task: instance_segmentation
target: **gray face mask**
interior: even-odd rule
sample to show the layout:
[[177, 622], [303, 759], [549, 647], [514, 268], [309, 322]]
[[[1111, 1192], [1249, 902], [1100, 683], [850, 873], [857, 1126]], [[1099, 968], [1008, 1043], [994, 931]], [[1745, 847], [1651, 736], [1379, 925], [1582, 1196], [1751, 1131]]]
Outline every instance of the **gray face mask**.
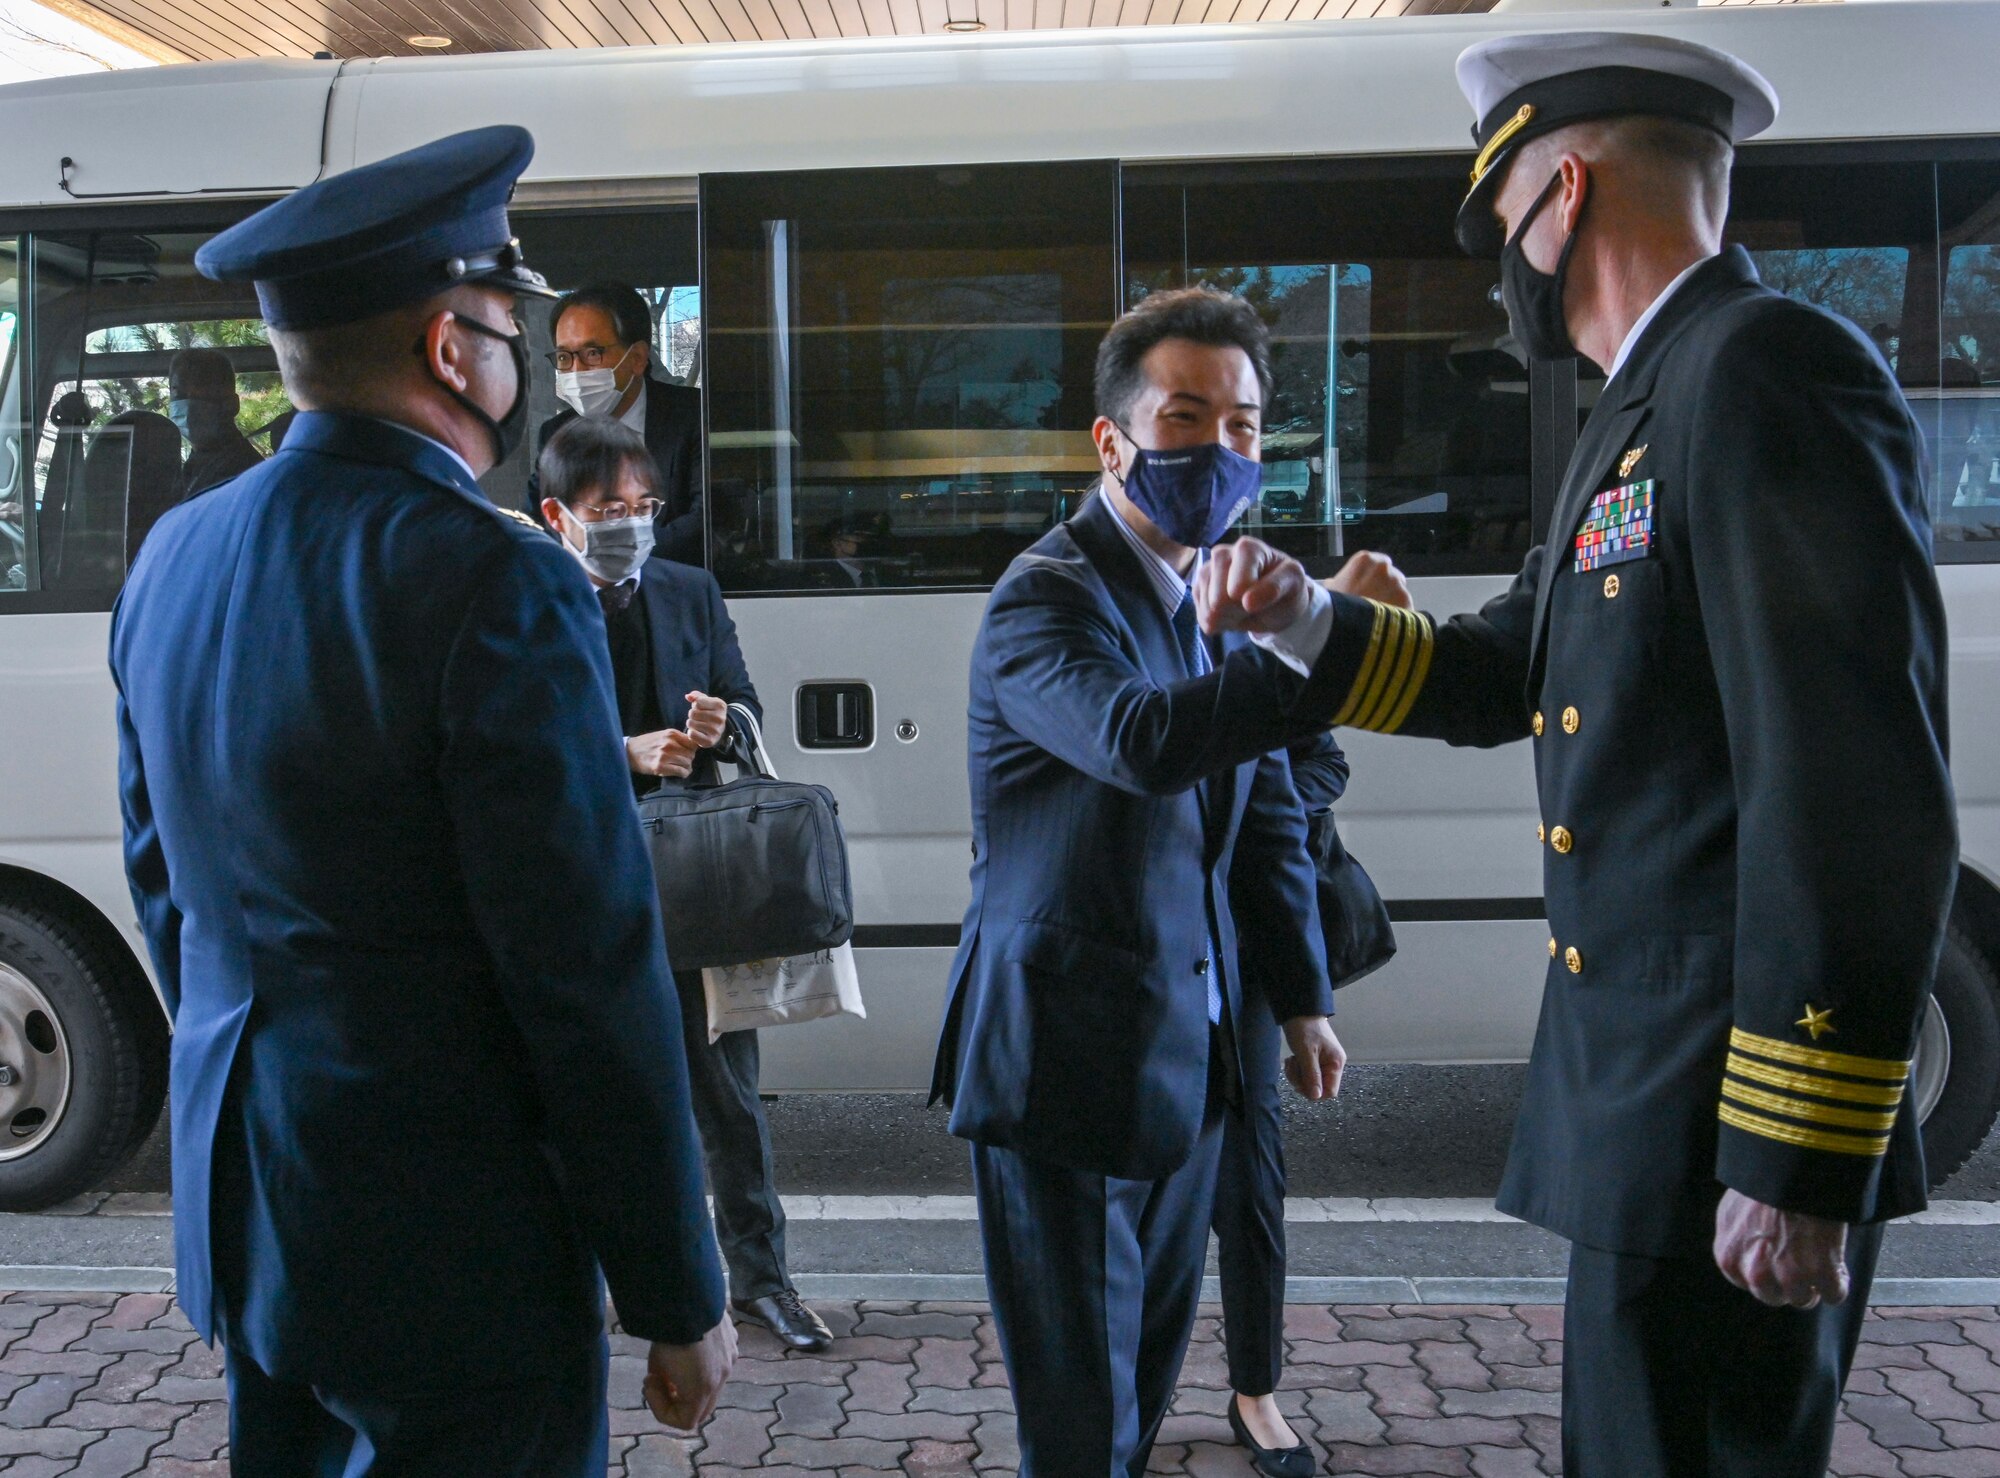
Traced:
[[584, 523], [571, 514], [568, 519], [584, 534], [584, 546], [580, 551], [565, 533], [564, 542], [590, 575], [608, 584], [616, 584], [639, 572], [653, 552], [656, 538], [651, 518], [629, 517], [613, 522]]

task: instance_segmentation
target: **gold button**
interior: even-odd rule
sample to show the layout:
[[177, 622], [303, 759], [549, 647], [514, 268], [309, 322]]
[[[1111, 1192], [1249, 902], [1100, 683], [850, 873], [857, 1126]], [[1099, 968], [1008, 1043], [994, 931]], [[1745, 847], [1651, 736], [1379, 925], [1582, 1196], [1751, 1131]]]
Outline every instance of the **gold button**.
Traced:
[[1537, 837], [1538, 843], [1544, 842], [1546, 839], [1545, 825], [1538, 822], [1537, 829]]
[[1603, 591], [1607, 599], [1616, 598], [1621, 590], [1620, 577], [1614, 573], [1606, 576], [1604, 580]]
[[1574, 947], [1569, 947], [1564, 954], [1564, 961], [1569, 971], [1573, 974], [1581, 974], [1583, 967], [1583, 961], [1580, 952]]
[[1558, 953], [1558, 945], [1556, 939], [1552, 937], [1548, 941], [1548, 951], [1551, 958], [1555, 958]]
[[1567, 707], [1564, 711], [1562, 717], [1562, 726], [1566, 734], [1575, 734], [1580, 726], [1580, 715], [1576, 707]]
[[1544, 714], [1538, 711], [1533, 715], [1532, 726], [1533, 734], [1537, 737], [1543, 736], [1545, 725]]
[[1559, 854], [1568, 854], [1572, 849], [1574, 842], [1573, 836], [1566, 827], [1557, 825], [1550, 834], [1550, 843]]

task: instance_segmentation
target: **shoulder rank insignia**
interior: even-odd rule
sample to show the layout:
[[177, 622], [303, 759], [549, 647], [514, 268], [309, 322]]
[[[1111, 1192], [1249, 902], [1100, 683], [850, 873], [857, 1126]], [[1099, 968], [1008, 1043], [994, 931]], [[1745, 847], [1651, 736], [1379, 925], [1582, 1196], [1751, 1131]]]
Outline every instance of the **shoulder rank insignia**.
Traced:
[[1574, 570], [1580, 574], [1607, 565], [1645, 558], [1653, 553], [1654, 482], [1650, 480], [1607, 489], [1594, 497], [1574, 541]]
[[1804, 1006], [1805, 1016], [1794, 1024], [1805, 1030], [1815, 1042], [1825, 1035], [1834, 1034], [1837, 1030], [1831, 1023], [1832, 1008], [1816, 1009], [1809, 1002]]
[[1626, 451], [1618, 464], [1617, 475], [1620, 479], [1629, 477], [1649, 448], [1648, 443]]
[[524, 513], [514, 509], [500, 508], [496, 506], [495, 511], [504, 517], [511, 519], [529, 528], [541, 531], [541, 525]]

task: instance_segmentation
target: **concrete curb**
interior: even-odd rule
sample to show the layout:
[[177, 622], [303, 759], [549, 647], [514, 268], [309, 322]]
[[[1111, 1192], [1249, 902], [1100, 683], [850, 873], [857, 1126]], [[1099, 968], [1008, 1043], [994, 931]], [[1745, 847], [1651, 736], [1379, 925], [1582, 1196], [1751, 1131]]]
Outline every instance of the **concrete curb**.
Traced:
[[[1377, 1278], [1295, 1277], [1287, 1280], [1287, 1303], [1305, 1305], [1549, 1305], [1563, 1302], [1562, 1278]], [[981, 1274], [797, 1274], [798, 1291], [808, 1298], [897, 1302], [985, 1302], [987, 1289]], [[49, 1266], [0, 1266], [0, 1292], [162, 1293], [174, 1291], [175, 1275], [170, 1268]], [[1877, 1280], [1870, 1303], [1875, 1307], [1955, 1307], [2000, 1306], [2000, 1278], [1896, 1278]], [[1220, 1301], [1219, 1280], [1206, 1278], [1203, 1289], [1204, 1302]]]

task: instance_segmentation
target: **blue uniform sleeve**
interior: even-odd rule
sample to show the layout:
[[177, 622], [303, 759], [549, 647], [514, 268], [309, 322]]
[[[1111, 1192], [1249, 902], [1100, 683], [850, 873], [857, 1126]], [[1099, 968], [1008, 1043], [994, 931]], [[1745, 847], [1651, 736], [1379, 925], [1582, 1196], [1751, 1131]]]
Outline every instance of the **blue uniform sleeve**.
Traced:
[[[522, 532], [482, 574], [446, 662], [439, 704], [443, 742], [440, 767], [468, 897], [525, 1049], [578, 1224], [601, 1264], [625, 1329], [639, 1338], [689, 1344], [723, 1316], [723, 1282], [704, 1199], [703, 1173], [691, 1113], [677, 992], [670, 977], [653, 878], [626, 771], [601, 620], [579, 569], [553, 543]], [[548, 900], [547, 907], [522, 907], [528, 896]]]
[[169, 874], [147, 790], [143, 758], [120, 684], [116, 705], [119, 740], [119, 771], [124, 857], [128, 884], [170, 1018], [177, 1015], [181, 997], [180, 946], [182, 915], [172, 901]]
[[993, 593], [981, 637], [996, 700], [1009, 726], [1033, 743], [1098, 781], [1137, 794], [1170, 794], [1188, 790], [1209, 776], [1251, 761], [1311, 732], [1316, 725], [1290, 712], [1303, 682], [1277, 658], [1246, 643], [1234, 647], [1209, 674], [1169, 684], [1157, 683], [1127, 651], [1094, 591], [1073, 575], [1047, 562], [1017, 566]]
[[1307, 849], [1307, 831], [1303, 808], [1286, 754], [1280, 750], [1260, 758], [1238, 834], [1229, 880], [1231, 913], [1236, 925], [1239, 962], [1244, 980], [1255, 980], [1280, 1023], [1298, 1016], [1332, 1015], [1334, 1005], [1317, 902], [1316, 876]]

